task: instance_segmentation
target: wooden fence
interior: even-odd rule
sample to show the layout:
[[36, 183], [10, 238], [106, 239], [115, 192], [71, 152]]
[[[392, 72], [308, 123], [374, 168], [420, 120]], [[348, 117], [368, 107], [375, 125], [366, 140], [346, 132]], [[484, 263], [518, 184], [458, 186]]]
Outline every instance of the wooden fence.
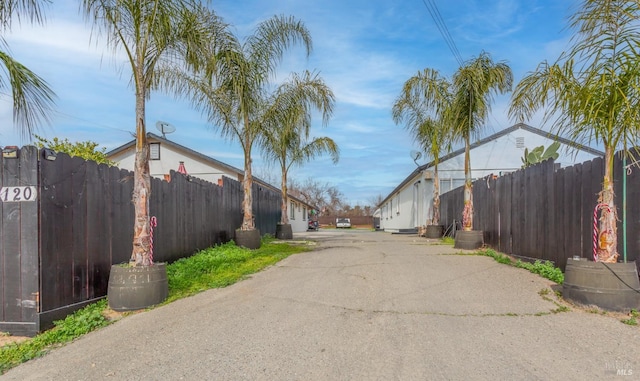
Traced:
[[[106, 295], [111, 264], [128, 262], [132, 250], [134, 213], [132, 201], [133, 177], [131, 172], [58, 153], [55, 161], [41, 160], [42, 152], [33, 147], [23, 147], [17, 154], [17, 158], [0, 158], [1, 213], [0, 230], [0, 331], [31, 335], [50, 326], [52, 322], [85, 305]], [[242, 183], [224, 177], [223, 187], [172, 171], [170, 182], [152, 178], [150, 205], [150, 214], [158, 219], [153, 234], [154, 261], [171, 262], [205, 248], [231, 240], [242, 221], [241, 203], [243, 196]], [[256, 223], [262, 234], [275, 234], [276, 225], [280, 218], [280, 194], [253, 184], [253, 206]], [[22, 201], [11, 199], [21, 197]]]
[[[475, 181], [473, 187], [474, 217], [474, 229], [483, 231], [485, 244], [501, 252], [529, 259], [550, 260], [564, 270], [566, 259], [576, 255], [587, 258], [593, 258], [593, 216], [604, 173], [604, 163], [602, 157], [569, 167], [556, 169], [552, 160], [495, 179], [486, 178]], [[627, 215], [626, 228], [628, 233], [627, 246], [627, 261], [637, 260], [640, 244], [640, 169], [633, 167], [627, 178]], [[463, 201], [463, 186], [441, 195], [441, 223], [450, 228], [456, 223], [458, 229], [462, 217]], [[615, 203], [618, 209], [618, 250], [621, 260], [623, 253], [623, 215], [622, 208], [623, 182], [622, 177], [625, 172], [620, 155], [616, 155], [614, 174]]]

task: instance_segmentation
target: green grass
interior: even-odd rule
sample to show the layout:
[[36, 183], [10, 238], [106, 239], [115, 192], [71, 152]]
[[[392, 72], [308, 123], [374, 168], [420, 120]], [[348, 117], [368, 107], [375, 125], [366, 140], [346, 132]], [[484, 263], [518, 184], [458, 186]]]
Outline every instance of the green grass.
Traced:
[[443, 244], [452, 245], [452, 247], [455, 243], [455, 238], [446, 236], [442, 238], [442, 242]]
[[491, 257], [499, 263], [508, 264], [516, 267], [525, 269], [533, 273], [537, 274], [558, 284], [563, 284], [564, 280], [564, 275], [560, 269], [560, 268], [555, 267], [553, 263], [549, 261], [544, 261], [536, 260], [534, 263], [524, 262], [520, 260], [513, 262], [509, 256], [499, 253], [492, 249], [488, 249], [484, 250], [480, 250], [476, 253]]
[[553, 263], [549, 261], [543, 261], [537, 260], [533, 263], [525, 262], [518, 260], [514, 265], [519, 268], [523, 268], [528, 270], [533, 273], [537, 274], [558, 284], [563, 284], [564, 280], [564, 275], [560, 268], [555, 267]]
[[271, 239], [266, 239], [258, 250], [250, 250], [239, 247], [232, 243], [228, 243], [217, 247], [206, 249], [191, 257], [181, 259], [167, 266], [167, 273], [169, 284], [169, 296], [166, 303], [212, 288], [224, 287], [239, 281], [245, 277], [279, 261], [293, 254], [309, 250], [305, 247], [275, 242]]
[[56, 321], [53, 328], [23, 342], [6, 345], [0, 349], [0, 374], [4, 374], [7, 370], [31, 359], [39, 357], [43, 355], [49, 350], [94, 330], [101, 327], [106, 326], [109, 322], [102, 313], [107, 307], [107, 301], [105, 299], [87, 306], [68, 316], [63, 320]]
[[625, 324], [634, 326], [638, 325], [638, 321], [639, 314], [637, 310], [633, 309], [630, 312], [629, 316], [631, 316], [627, 319], [620, 320]]
[[[203, 250], [190, 257], [181, 259], [167, 266], [167, 275], [169, 286], [169, 296], [164, 304], [189, 296], [208, 289], [228, 286], [293, 254], [309, 251], [309, 248], [276, 241], [272, 237], [263, 238], [261, 247], [255, 251], [238, 247], [233, 242]], [[31, 359], [42, 356], [50, 350], [75, 339], [89, 332], [107, 325], [111, 322], [105, 317], [108, 309], [107, 300], [103, 299], [71, 314], [63, 320], [54, 322], [53, 328], [23, 342], [11, 344], [0, 348], [0, 374], [4, 374], [7, 370]]]

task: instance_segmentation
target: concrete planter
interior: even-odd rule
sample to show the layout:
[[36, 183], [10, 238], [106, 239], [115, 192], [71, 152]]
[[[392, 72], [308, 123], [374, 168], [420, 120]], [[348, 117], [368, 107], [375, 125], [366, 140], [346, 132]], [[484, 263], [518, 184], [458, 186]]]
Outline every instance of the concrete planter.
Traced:
[[635, 261], [627, 263], [606, 263], [589, 261], [583, 258], [579, 260], [570, 258], [567, 261], [563, 286], [563, 298], [585, 305], [594, 305], [607, 310], [618, 311], [628, 311], [632, 309], [640, 310], [640, 281]]
[[282, 224], [278, 223], [276, 227], [276, 237], [277, 239], [288, 240], [293, 239], [293, 235], [292, 228], [291, 224]]
[[443, 225], [428, 225], [426, 226], [426, 230], [425, 237], [428, 238], [441, 238], [443, 237], [444, 227]]
[[162, 263], [157, 263], [151, 266], [137, 266], [137, 267], [117, 265], [112, 265], [109, 277], [108, 289], [107, 294], [109, 307], [116, 311], [126, 311], [143, 309], [163, 302], [168, 297], [168, 282], [166, 268], [166, 264]]
[[456, 232], [454, 248], [469, 250], [475, 250], [483, 246], [483, 231], [474, 230], [468, 231], [460, 230]]
[[236, 229], [235, 232], [235, 238], [234, 240], [237, 246], [244, 247], [250, 249], [256, 249], [260, 248], [261, 244], [261, 238], [260, 231], [257, 229], [248, 230]]

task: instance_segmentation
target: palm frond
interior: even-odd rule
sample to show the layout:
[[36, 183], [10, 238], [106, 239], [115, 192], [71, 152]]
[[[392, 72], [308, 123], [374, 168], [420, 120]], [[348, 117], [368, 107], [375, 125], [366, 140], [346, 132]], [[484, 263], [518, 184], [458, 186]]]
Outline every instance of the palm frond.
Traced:
[[49, 0], [4, 0], [0, 2], [0, 27], [4, 30], [10, 30], [14, 21], [21, 23], [23, 19], [25, 19], [32, 23], [41, 24], [46, 21], [45, 8], [52, 2]]
[[13, 99], [13, 119], [22, 137], [24, 138], [32, 136], [35, 131], [44, 124], [51, 124], [50, 116], [55, 103], [55, 94], [46, 81], [31, 71], [23, 65], [14, 59], [4, 51], [0, 51], [0, 61], [4, 67], [8, 78], [8, 83], [2, 78], [0, 78], [0, 88], [10, 87]]

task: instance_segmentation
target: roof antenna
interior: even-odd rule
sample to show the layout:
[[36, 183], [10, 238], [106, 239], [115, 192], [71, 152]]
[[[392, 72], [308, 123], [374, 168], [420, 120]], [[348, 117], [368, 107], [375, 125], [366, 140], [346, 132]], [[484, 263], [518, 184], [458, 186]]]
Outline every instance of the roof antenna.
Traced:
[[176, 128], [171, 124], [167, 122], [161, 121], [157, 121], [156, 123], [156, 127], [162, 134], [163, 139], [166, 139], [166, 134], [172, 133], [176, 131]]
[[420, 151], [412, 150], [410, 153], [410, 157], [412, 158], [414, 162], [418, 167], [420, 166], [417, 161], [418, 160], [422, 157], [422, 153]]

